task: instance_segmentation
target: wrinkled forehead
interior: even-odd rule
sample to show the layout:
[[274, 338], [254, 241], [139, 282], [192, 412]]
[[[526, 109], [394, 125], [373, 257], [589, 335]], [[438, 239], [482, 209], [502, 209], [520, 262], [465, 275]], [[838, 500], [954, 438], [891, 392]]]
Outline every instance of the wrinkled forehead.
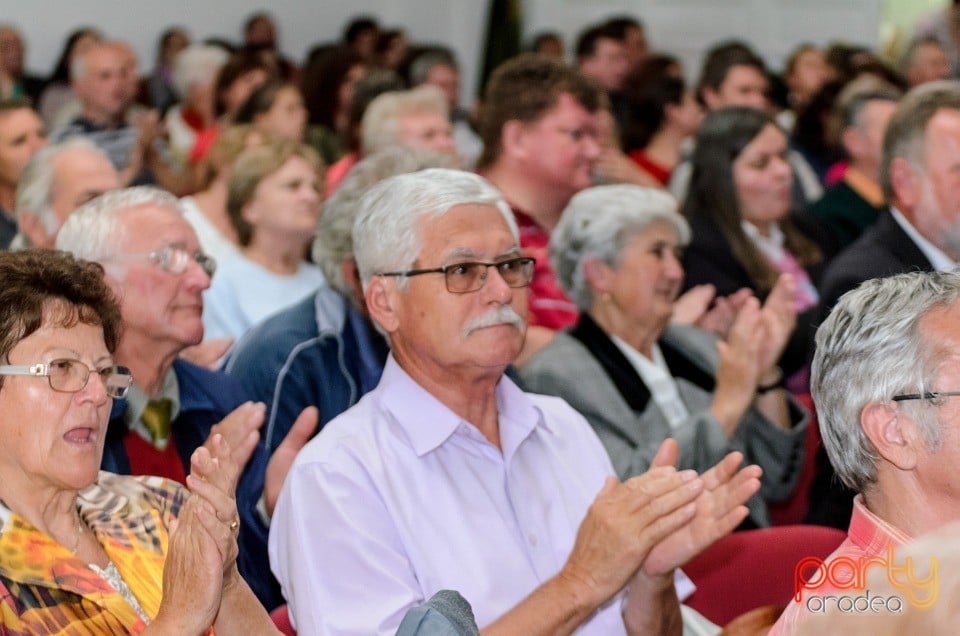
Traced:
[[417, 231], [420, 247], [417, 261], [437, 258], [467, 260], [485, 259], [519, 253], [518, 239], [499, 208], [492, 204], [478, 204], [472, 203], [453, 206], [441, 214], [426, 212], [418, 218]]
[[171, 204], [151, 202], [126, 207], [117, 211], [117, 234], [114, 238], [120, 242], [121, 252], [131, 253], [157, 249], [170, 245], [174, 245], [186, 248], [192, 251], [198, 249], [199, 243], [195, 232], [180, 210]]
[[933, 307], [921, 316], [917, 324], [918, 332], [927, 354], [928, 363], [937, 366], [949, 362], [960, 372], [960, 302]]

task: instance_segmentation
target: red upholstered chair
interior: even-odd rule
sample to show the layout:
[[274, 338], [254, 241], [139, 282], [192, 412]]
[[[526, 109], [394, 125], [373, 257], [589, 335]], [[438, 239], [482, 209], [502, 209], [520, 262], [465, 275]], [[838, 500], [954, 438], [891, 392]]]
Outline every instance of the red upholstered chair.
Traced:
[[802, 394], [793, 396], [811, 412], [811, 420], [805, 435], [803, 467], [793, 494], [788, 500], [779, 502], [768, 502], [768, 507], [771, 523], [775, 526], [791, 525], [802, 523], [808, 511], [809, 505], [809, 492], [816, 475], [816, 457], [821, 441], [816, 413], [812, 398], [809, 394]]
[[794, 571], [797, 563], [805, 557], [814, 556], [824, 558], [834, 551], [845, 538], [846, 533], [833, 527], [793, 525], [751, 530], [734, 533], [720, 540], [682, 568], [697, 586], [697, 591], [684, 602], [718, 625], [724, 625], [736, 617], [758, 607], [769, 605], [786, 606], [793, 597]]
[[274, 609], [270, 614], [270, 616], [278, 630], [286, 636], [296, 636], [296, 631], [294, 630], [289, 617], [288, 606], [286, 605], [282, 605]]

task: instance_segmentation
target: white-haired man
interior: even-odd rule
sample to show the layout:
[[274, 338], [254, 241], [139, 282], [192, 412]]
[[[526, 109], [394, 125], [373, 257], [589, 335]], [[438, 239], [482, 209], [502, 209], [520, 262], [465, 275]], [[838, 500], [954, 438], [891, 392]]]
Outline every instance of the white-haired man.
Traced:
[[290, 460], [315, 427], [316, 413], [309, 410], [292, 429], [289, 451], [278, 452], [272, 465], [267, 465], [267, 456], [259, 442], [258, 430], [264, 418], [263, 404], [250, 403], [241, 387], [225, 374], [195, 366], [178, 356], [185, 348], [199, 343], [203, 336], [201, 292], [209, 286], [216, 263], [200, 250], [198, 239], [172, 194], [150, 187], [135, 187], [109, 192], [81, 207], [70, 216], [57, 237], [56, 247], [103, 265], [107, 280], [120, 300], [124, 330], [116, 351], [116, 358], [130, 368], [136, 379], [125, 400], [113, 411], [107, 432], [102, 463], [103, 469], [118, 473], [161, 475], [184, 484], [193, 451], [217, 433], [223, 434], [239, 466], [247, 466], [237, 487], [241, 549], [238, 564], [241, 573], [259, 597], [258, 584], [267, 566], [265, 535], [257, 508], [262, 494], [267, 512], [271, 509]]
[[870, 569], [886, 569], [899, 595], [869, 599], [869, 611], [898, 613], [907, 602], [921, 608], [937, 601], [937, 578], [917, 578], [898, 555], [897, 548], [913, 538], [960, 518], [960, 497], [955, 484], [956, 465], [960, 459], [960, 399], [960, 273], [914, 272], [870, 280], [841, 298], [816, 334], [817, 347], [812, 369], [812, 393], [817, 406], [823, 442], [839, 478], [857, 493], [846, 541], [824, 562], [808, 564], [809, 583], [797, 583], [797, 595], [770, 634], [792, 634], [809, 614], [830, 611], [830, 605], [852, 606], [869, 591], [863, 584]]
[[666, 442], [649, 473], [621, 484], [614, 477], [608, 456], [584, 419], [559, 399], [522, 393], [503, 373], [522, 348], [527, 314], [526, 288], [532, 279], [533, 259], [521, 255], [516, 222], [499, 192], [478, 175], [451, 170], [427, 170], [382, 181], [363, 196], [352, 236], [369, 315], [390, 338], [391, 352], [378, 387], [333, 421], [298, 456], [281, 493], [270, 534], [271, 565], [290, 604], [296, 630], [312, 634], [394, 634], [405, 611], [443, 588], [456, 589], [472, 603], [478, 624], [490, 633], [680, 633], [681, 616], [673, 581], [674, 568], [739, 523], [747, 514], [743, 502], [759, 488], [759, 467], [736, 468], [742, 456], [733, 453], [704, 476], [674, 470], [676, 443]]
[[59, 144], [48, 146], [35, 153], [23, 170], [16, 192], [16, 211], [19, 231], [10, 246], [15, 249], [34, 247], [53, 248], [60, 228], [75, 209], [102, 194], [120, 187], [119, 175], [104, 153], [88, 139], [80, 137], [69, 139]]
[[348, 154], [330, 166], [326, 174], [326, 191], [329, 196], [336, 190], [349, 171], [362, 157], [392, 147], [418, 148], [457, 156], [447, 107], [442, 91], [434, 86], [422, 86], [405, 91], [390, 91], [380, 94], [371, 101], [364, 112], [361, 124], [361, 152]]

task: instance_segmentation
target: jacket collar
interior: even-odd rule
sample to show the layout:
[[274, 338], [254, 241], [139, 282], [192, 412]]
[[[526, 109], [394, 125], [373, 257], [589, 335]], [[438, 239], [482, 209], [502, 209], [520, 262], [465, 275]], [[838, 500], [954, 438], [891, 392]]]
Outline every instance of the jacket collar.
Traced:
[[[610, 338], [587, 313], [582, 313], [578, 324], [569, 332], [572, 337], [580, 342], [597, 360], [630, 408], [636, 412], [644, 412], [651, 398], [650, 391], [636, 370]], [[711, 393], [715, 387], [715, 380], [710, 374], [696, 365], [679, 349], [670, 342], [669, 338], [661, 337], [658, 342], [668, 368], [674, 377], [683, 378]]]

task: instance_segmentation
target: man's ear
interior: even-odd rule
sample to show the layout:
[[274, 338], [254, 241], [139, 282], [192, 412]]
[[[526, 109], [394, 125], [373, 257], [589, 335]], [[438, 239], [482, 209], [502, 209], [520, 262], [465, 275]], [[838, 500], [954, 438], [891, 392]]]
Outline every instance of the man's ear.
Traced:
[[916, 207], [922, 195], [919, 176], [916, 171], [905, 158], [897, 157], [890, 162], [890, 182], [896, 199], [903, 207], [911, 211]]
[[526, 128], [524, 123], [518, 120], [509, 120], [503, 126], [501, 132], [501, 154], [505, 156], [518, 156], [525, 157], [529, 152], [526, 142]]
[[380, 276], [374, 276], [368, 283], [364, 292], [364, 298], [370, 317], [387, 333], [395, 332], [399, 325], [398, 296], [400, 292], [397, 288], [397, 280]]
[[904, 471], [911, 470], [917, 465], [919, 445], [924, 443], [922, 435], [913, 419], [908, 415], [894, 402], [871, 402], [861, 411], [860, 425], [864, 433], [884, 460]]
[[29, 241], [31, 246], [42, 248], [53, 248], [55, 244], [55, 238], [48, 235], [45, 227], [39, 216], [31, 213], [22, 213], [18, 217], [19, 229], [26, 237]]
[[843, 130], [840, 137], [842, 146], [850, 157], [860, 157], [863, 150], [864, 142], [862, 133], [854, 127], [850, 126]]
[[704, 86], [701, 91], [701, 95], [705, 109], [707, 112], [720, 108], [720, 98], [716, 91], [712, 88]]

